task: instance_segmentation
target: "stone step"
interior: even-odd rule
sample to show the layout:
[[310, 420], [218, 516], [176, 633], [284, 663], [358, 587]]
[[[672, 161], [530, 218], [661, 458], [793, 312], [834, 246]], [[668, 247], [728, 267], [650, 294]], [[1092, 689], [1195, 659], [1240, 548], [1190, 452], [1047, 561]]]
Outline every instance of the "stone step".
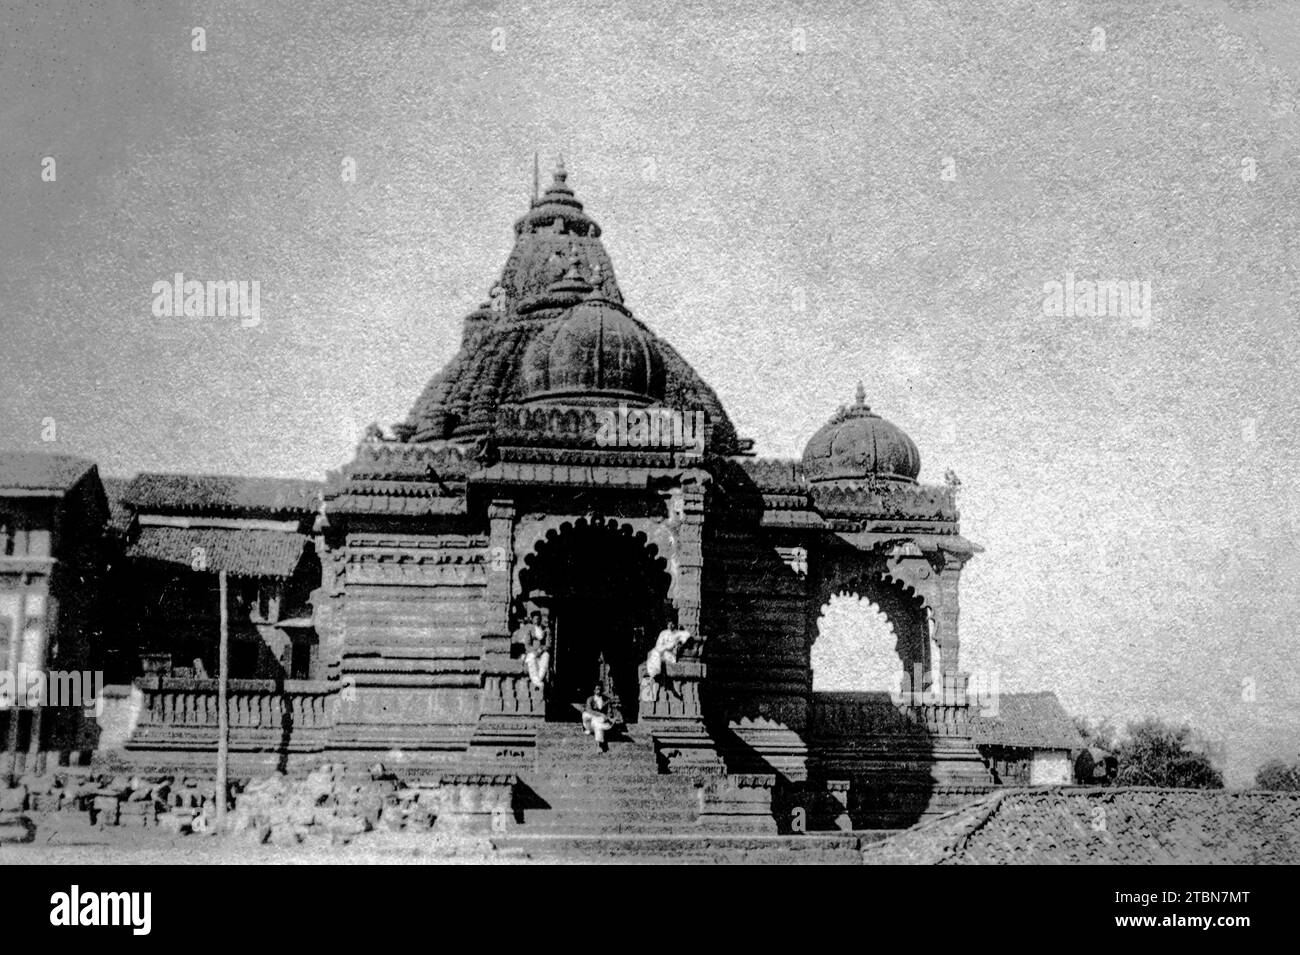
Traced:
[[684, 821], [693, 823], [699, 817], [699, 807], [687, 805], [669, 806], [657, 805], [638, 807], [594, 804], [588, 805], [571, 804], [571, 805], [524, 810], [522, 816], [525, 825], [532, 821], [564, 820], [574, 822], [602, 821], [653, 822], [657, 821], [679, 823]]
[[622, 805], [633, 807], [664, 805], [699, 805], [700, 797], [697, 790], [664, 790], [610, 789], [566, 787], [533, 787], [533, 791], [549, 805], [570, 804], [591, 804]]
[[[568, 781], [584, 784], [598, 785], [605, 781], [626, 783], [631, 782], [650, 782], [667, 777], [645, 767], [598, 767], [576, 766], [572, 767], [539, 767], [533, 772], [528, 774], [529, 778], [559, 782]], [[676, 777], [683, 780], [687, 777]]]
[[[571, 736], [557, 737], [549, 737], [538, 736], [537, 741], [538, 748], [553, 749], [564, 749], [577, 746], [593, 746], [597, 745], [593, 736], [577, 732]], [[606, 742], [611, 749], [618, 748], [649, 750], [653, 750], [653, 743], [648, 739], [636, 739], [621, 737], [607, 737]]]
[[493, 847], [521, 854], [531, 859], [549, 859], [583, 861], [618, 857], [629, 862], [655, 863], [834, 864], [861, 864], [860, 850], [862, 845], [879, 837], [873, 834], [808, 834], [796, 836], [762, 836], [721, 834], [708, 832], [665, 834], [629, 831], [620, 833], [562, 833], [517, 831], [506, 835], [491, 837]]
[[614, 764], [623, 763], [657, 767], [658, 761], [653, 752], [611, 747], [606, 751], [601, 751], [593, 744], [588, 746], [574, 747], [564, 751], [540, 749], [536, 752], [535, 761], [539, 764], [547, 764], [562, 765], [574, 762]]
[[655, 763], [656, 757], [652, 748], [610, 746], [607, 751], [601, 751], [593, 742], [587, 741], [582, 744], [563, 747], [538, 747], [536, 758], [540, 761], [546, 760], [561, 761], [577, 758], [598, 757], [609, 760], [625, 759]]
[[649, 815], [661, 813], [699, 812], [701, 803], [698, 799], [682, 798], [668, 800], [630, 797], [626, 798], [597, 797], [584, 799], [574, 796], [553, 796], [542, 800], [544, 804], [524, 807], [524, 811], [542, 811], [546, 809], [581, 812], [624, 812], [632, 814]]
[[654, 763], [643, 763], [637, 761], [597, 759], [577, 759], [565, 762], [538, 761], [535, 765], [538, 776], [553, 776], [558, 773], [567, 776], [611, 777], [618, 776], [642, 776], [650, 780], [661, 774]]
[[687, 778], [670, 776], [602, 778], [598, 777], [590, 778], [562, 776], [526, 776], [524, 782], [535, 792], [545, 791], [581, 794], [595, 792], [610, 794], [646, 795], [652, 797], [665, 797], [681, 794], [693, 796], [699, 789]]
[[698, 788], [688, 777], [631, 774], [621, 775], [551, 773], [553, 774], [532, 774], [521, 777], [527, 785], [536, 790], [542, 787], [557, 789], [590, 791], [595, 790], [611, 792], [636, 792], [641, 791], [657, 793], [690, 792]]
[[558, 760], [599, 755], [603, 758], [614, 759], [630, 759], [655, 761], [654, 749], [628, 746], [609, 746], [606, 751], [601, 751], [594, 742], [585, 741], [580, 744], [562, 747], [537, 747], [537, 759], [554, 759]]
[[584, 816], [557, 814], [554, 818], [538, 817], [527, 819], [519, 831], [533, 834], [570, 835], [592, 835], [637, 833], [667, 835], [679, 834], [695, 827], [697, 821], [695, 817], [660, 819], [636, 819], [618, 815], [600, 816]]

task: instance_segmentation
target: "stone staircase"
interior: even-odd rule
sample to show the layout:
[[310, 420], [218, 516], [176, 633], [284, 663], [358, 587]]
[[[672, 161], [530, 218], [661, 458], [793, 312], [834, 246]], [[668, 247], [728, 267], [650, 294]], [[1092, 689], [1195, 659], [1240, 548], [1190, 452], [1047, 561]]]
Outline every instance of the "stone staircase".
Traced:
[[579, 723], [547, 723], [537, 735], [536, 770], [520, 777], [530, 791], [523, 805], [521, 833], [560, 833], [568, 835], [673, 834], [694, 826], [700, 814], [701, 796], [697, 783], [690, 777], [660, 773], [654, 748], [648, 733], [638, 732], [636, 727], [608, 738], [608, 752], [599, 752], [593, 738], [583, 734]]
[[859, 863], [863, 834], [825, 834], [807, 837], [769, 836], [716, 832], [700, 824], [702, 785], [691, 776], [661, 773], [650, 733], [635, 726], [609, 739], [609, 752], [599, 753], [593, 738], [583, 735], [579, 724], [547, 724], [538, 734], [535, 772], [520, 775], [528, 791], [522, 811], [522, 823], [507, 833], [490, 835], [493, 848], [511, 858], [576, 862], [610, 860], [639, 863]]

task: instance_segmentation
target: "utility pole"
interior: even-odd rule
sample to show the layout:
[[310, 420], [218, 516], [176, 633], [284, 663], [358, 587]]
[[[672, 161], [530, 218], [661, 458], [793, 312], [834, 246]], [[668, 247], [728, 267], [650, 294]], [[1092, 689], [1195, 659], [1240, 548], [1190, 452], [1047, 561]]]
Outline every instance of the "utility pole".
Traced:
[[227, 572], [222, 569], [219, 573], [220, 626], [218, 671], [218, 738], [216, 784], [216, 826], [219, 831], [224, 831], [228, 786], [227, 782], [229, 751], [228, 686], [229, 674], [229, 642]]

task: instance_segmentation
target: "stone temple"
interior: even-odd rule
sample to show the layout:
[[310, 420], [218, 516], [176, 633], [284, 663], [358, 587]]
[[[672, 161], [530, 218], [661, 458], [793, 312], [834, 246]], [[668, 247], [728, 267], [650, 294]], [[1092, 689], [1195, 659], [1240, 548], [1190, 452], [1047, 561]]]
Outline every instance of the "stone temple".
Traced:
[[[364, 771], [377, 761], [413, 785], [442, 791], [448, 814], [502, 818], [522, 831], [715, 829], [758, 833], [903, 827], [1007, 783], [1067, 782], [1070, 752], [1082, 746], [1052, 695], [1003, 696], [1001, 714], [973, 697], [960, 662], [959, 604], [962, 569], [981, 549], [961, 535], [953, 484], [923, 485], [919, 450], [905, 432], [869, 408], [863, 389], [812, 435], [800, 460], [759, 459], [692, 365], [626, 304], [598, 227], [560, 171], [514, 225], [515, 244], [487, 300], [463, 319], [459, 352], [420, 392], [404, 422], [368, 432], [349, 462], [323, 482], [165, 473], [101, 480], [93, 463], [65, 456], [0, 454], [0, 649], [8, 663], [53, 671], [102, 670], [108, 678], [97, 712], [21, 703], [3, 714], [0, 733], [10, 774], [86, 764], [115, 771], [211, 773], [217, 738], [218, 571], [229, 577], [231, 773], [307, 772], [325, 762]], [[890, 620], [900, 663], [898, 685], [848, 693], [814, 692], [811, 653], [824, 607], [841, 593], [869, 598]], [[600, 754], [577, 725], [577, 707], [601, 680], [624, 727]], [[537, 610], [549, 627], [552, 668], [542, 689], [531, 681], [513, 634]], [[646, 656], [660, 631], [673, 624], [694, 634], [660, 682], [644, 681]]]

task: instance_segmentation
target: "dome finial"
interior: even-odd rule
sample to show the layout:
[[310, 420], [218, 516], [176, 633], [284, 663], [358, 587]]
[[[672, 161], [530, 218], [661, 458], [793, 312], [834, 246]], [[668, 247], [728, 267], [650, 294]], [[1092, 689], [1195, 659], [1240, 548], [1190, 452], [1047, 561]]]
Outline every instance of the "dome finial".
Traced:
[[567, 173], [562, 154], [558, 154], [558, 161], [553, 175], [555, 183], [560, 184], [564, 184], [567, 179]]
[[856, 405], [859, 407], [865, 407], [865, 389], [861, 380], [859, 380], [855, 393]]

